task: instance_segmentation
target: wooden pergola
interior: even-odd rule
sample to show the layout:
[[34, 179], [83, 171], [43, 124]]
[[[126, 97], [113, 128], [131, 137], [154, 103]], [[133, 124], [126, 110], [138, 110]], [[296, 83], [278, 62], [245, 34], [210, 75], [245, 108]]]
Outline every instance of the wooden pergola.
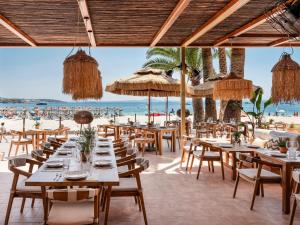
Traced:
[[[109, 0], [16, 0], [0, 1], [0, 21], [2, 25], [0, 31], [0, 47], [62, 47], [75, 46], [110, 47], [182, 47], [181, 58], [185, 62], [185, 47], [280, 47], [289, 46], [300, 47], [300, 42], [290, 40], [283, 34], [274, 29], [267, 21], [267, 17], [276, 14], [283, 4], [272, 8], [273, 0], [150, 0], [129, 0], [123, 1]], [[185, 78], [186, 68], [183, 62], [181, 77], [181, 103], [182, 121], [185, 121]], [[182, 123], [182, 134], [184, 134], [184, 123]]]

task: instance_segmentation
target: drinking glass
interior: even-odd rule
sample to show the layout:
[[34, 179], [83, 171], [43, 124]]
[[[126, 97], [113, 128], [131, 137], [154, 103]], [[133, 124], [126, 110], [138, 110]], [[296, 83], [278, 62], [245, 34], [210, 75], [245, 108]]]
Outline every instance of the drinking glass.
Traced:
[[298, 146], [298, 142], [293, 140], [291, 141], [287, 141], [286, 145], [288, 149], [288, 155], [289, 159], [296, 159]]

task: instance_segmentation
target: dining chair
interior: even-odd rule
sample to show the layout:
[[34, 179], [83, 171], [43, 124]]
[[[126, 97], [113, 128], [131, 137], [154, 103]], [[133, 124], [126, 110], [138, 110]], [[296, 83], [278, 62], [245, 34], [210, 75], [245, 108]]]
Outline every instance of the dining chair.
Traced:
[[57, 141], [62, 143], [67, 141], [69, 137], [69, 132], [70, 128], [66, 127], [62, 127], [64, 128], [60, 128], [58, 129], [56, 135], [55, 133], [55, 137]]
[[[279, 168], [281, 174], [281, 165], [275, 164], [268, 161], [266, 161], [258, 157], [255, 157], [241, 153], [240, 152], [239, 158], [240, 164], [239, 162], [239, 167], [237, 170], [238, 174], [237, 175], [233, 196], [233, 198], [235, 198], [240, 178], [253, 184], [254, 184], [254, 189], [251, 203], [250, 210], [253, 210], [254, 202], [256, 197], [259, 193], [260, 190], [261, 192], [261, 196], [264, 197], [264, 185], [265, 183], [274, 184], [278, 183], [281, 184], [282, 178], [281, 180], [281, 175], [279, 175], [270, 171], [264, 169], [262, 168], [266, 166], [272, 168]], [[258, 167], [256, 168], [243, 168], [243, 163], [252, 163], [250, 164], [256, 163]]]
[[[123, 172], [119, 173], [120, 181], [119, 186], [113, 186], [111, 192], [111, 197], [135, 197], [139, 206], [139, 210], [143, 212], [144, 221], [145, 225], [149, 225], [148, 224], [146, 213], [146, 210], [144, 201], [143, 190], [141, 182], [140, 173], [147, 169], [149, 166], [149, 161], [147, 160], [141, 159], [139, 160], [135, 159], [133, 160], [127, 161], [119, 164], [118, 166], [125, 166], [125, 165], [137, 163], [138, 165], [134, 168], [125, 172]], [[104, 189], [103, 202], [102, 209], [107, 208], [105, 209], [109, 210], [110, 203], [110, 199], [106, 197], [106, 193], [107, 189]], [[105, 221], [106, 225], [107, 221]]]
[[292, 195], [293, 199], [292, 207], [290, 217], [289, 225], [293, 225], [294, 218], [297, 206], [300, 202], [300, 172], [299, 170], [295, 170], [294, 172], [293, 170], [292, 177], [293, 181], [296, 185]]
[[146, 149], [146, 145], [154, 145], [155, 147], [156, 156], [159, 152], [158, 151], [158, 145], [157, 141], [156, 134], [150, 130], [143, 129], [140, 137], [134, 139], [135, 145], [137, 145], [141, 151], [142, 152], [142, 156], [144, 156], [144, 153]]
[[46, 213], [47, 211], [46, 220], [46, 224], [51, 225], [62, 225], [85, 224], [99, 224], [99, 193], [98, 189], [86, 188], [75, 188], [73, 189], [57, 189], [47, 190], [46, 195]]
[[16, 157], [18, 153], [18, 152], [20, 145], [23, 149], [25, 148], [27, 156], [28, 154], [28, 145], [30, 145], [34, 146], [34, 143], [33, 138], [28, 138], [26, 132], [16, 131], [12, 130], [11, 133], [12, 133], [14, 138], [11, 139], [10, 147], [9, 150], [8, 157], [10, 157], [13, 146], [16, 146], [15, 155]]
[[[209, 143], [198, 140], [195, 140], [193, 144], [194, 148], [194, 151], [192, 151], [192, 159], [190, 167], [190, 173], [191, 171], [193, 166], [194, 158], [198, 159], [200, 161], [199, 164], [197, 175], [197, 179], [199, 179], [200, 172], [202, 167], [203, 161], [207, 161], [209, 170], [210, 172], [210, 167], [212, 168], [212, 172], [214, 172], [214, 162], [220, 162], [221, 168], [222, 177], [223, 181], [225, 179], [222, 152], [222, 148], [214, 146]], [[197, 150], [196, 147], [201, 147], [201, 150]]]
[[[5, 225], [7, 225], [9, 220], [10, 214], [12, 207], [14, 199], [15, 198], [22, 198], [22, 202], [20, 210], [21, 214], [22, 213], [24, 209], [26, 198], [31, 198], [32, 202], [31, 207], [35, 206], [34, 205], [34, 199], [38, 198], [42, 198], [41, 188], [40, 187], [30, 186], [25, 186], [25, 180], [32, 175], [33, 170], [34, 166], [40, 166], [43, 164], [42, 163], [31, 159], [25, 158], [13, 158], [15, 159], [10, 159], [8, 162], [8, 167], [10, 171], [14, 174], [13, 179], [12, 185], [11, 186], [9, 199], [5, 220]], [[28, 166], [28, 170], [27, 171], [19, 168], [22, 167], [26, 167], [24, 166]]]
[[192, 154], [193, 149], [192, 142], [192, 138], [191, 136], [183, 135], [182, 138], [183, 149], [181, 157], [181, 165], [182, 167], [182, 163], [185, 161], [186, 155], [188, 155], [187, 159], [186, 170], [187, 170], [189, 162], [190, 156], [191, 152]]
[[33, 150], [31, 153], [32, 158], [42, 163], [46, 161], [47, 159], [43, 152], [43, 150]]

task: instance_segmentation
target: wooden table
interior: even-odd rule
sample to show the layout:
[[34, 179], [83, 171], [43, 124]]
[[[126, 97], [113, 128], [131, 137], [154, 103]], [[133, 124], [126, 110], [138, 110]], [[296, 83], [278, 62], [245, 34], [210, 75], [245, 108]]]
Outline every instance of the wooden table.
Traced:
[[[80, 180], [76, 181], [72, 180], [67, 180], [63, 178], [64, 168], [59, 172], [51, 170], [46, 170], [44, 165], [35, 172], [31, 177], [26, 180], [25, 185], [28, 186], [40, 186], [42, 191], [43, 197], [43, 203], [45, 207], [46, 193], [46, 187], [51, 187], [74, 186], [87, 186], [96, 187], [107, 186], [107, 203], [110, 199], [111, 190], [112, 186], [119, 186], [119, 179], [115, 156], [112, 143], [111, 141], [109, 149], [110, 153], [109, 155], [101, 155], [93, 154], [93, 160], [104, 159], [108, 159], [112, 161], [112, 168], [103, 168], [91, 167], [90, 176], [85, 180]], [[72, 160], [74, 162], [72, 157], [64, 156], [60, 156], [55, 153], [54, 157]], [[106, 204], [105, 221], [107, 221], [109, 210], [109, 204]], [[76, 167], [76, 163], [72, 164], [71, 162], [70, 166], [70, 170], [72, 170]], [[44, 217], [46, 220], [46, 209], [44, 206]], [[62, 177], [57, 180], [57, 174]], [[71, 165], [75, 165], [74, 167]]]
[[54, 133], [54, 130], [48, 129], [34, 129], [26, 131], [26, 135], [31, 135], [33, 140], [33, 148], [36, 149], [40, 149], [41, 147], [41, 143], [46, 142], [47, 140], [47, 135], [50, 135]]
[[263, 159], [267, 160], [273, 163], [278, 164], [282, 166], [282, 211], [287, 214], [289, 214], [290, 210], [290, 200], [292, 188], [291, 185], [292, 176], [292, 172], [294, 168], [300, 168], [300, 156], [295, 159], [282, 158], [278, 157], [271, 156], [270, 152], [274, 152], [275, 151], [264, 149], [258, 149], [254, 152]]

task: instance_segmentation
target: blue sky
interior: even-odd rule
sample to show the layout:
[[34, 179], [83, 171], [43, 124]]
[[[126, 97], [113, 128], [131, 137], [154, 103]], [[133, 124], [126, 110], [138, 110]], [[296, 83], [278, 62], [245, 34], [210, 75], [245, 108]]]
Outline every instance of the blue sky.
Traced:
[[[69, 96], [62, 94], [63, 61], [70, 51], [70, 48], [0, 48], [0, 97], [29, 98], [50, 98], [62, 100], [72, 100]], [[91, 55], [97, 59], [102, 74], [103, 86], [117, 79], [128, 75], [140, 68], [145, 61], [146, 48], [96, 48], [91, 50]], [[290, 49], [274, 48], [247, 48], [246, 55], [245, 78], [253, 80], [254, 84], [262, 86], [265, 91], [265, 98], [270, 97], [270, 92], [272, 80], [271, 68], [278, 60], [284, 49], [290, 53]], [[104, 93], [103, 101], [133, 100], [139, 98], [130, 96], [120, 96], [107, 93]], [[300, 50], [294, 49], [293, 59], [300, 63]], [[215, 62], [216, 71], [218, 71], [217, 63]]]

